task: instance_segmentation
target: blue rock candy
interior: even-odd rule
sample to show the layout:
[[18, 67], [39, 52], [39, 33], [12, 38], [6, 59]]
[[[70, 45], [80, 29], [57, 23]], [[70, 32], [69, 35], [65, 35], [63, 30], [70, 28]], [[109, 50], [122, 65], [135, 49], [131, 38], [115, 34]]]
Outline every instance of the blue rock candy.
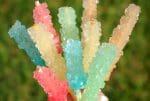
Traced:
[[70, 87], [76, 90], [78, 90], [82, 88], [83, 88], [83, 87], [86, 82], [86, 75], [83, 70], [82, 59], [82, 51], [81, 42], [77, 40], [68, 39], [66, 43], [66, 44], [63, 45], [64, 54], [66, 62], [67, 68], [67, 77]]
[[61, 7], [60, 9], [59, 7], [58, 19], [59, 17], [59, 22], [61, 25], [61, 31], [60, 29], [61, 34], [61, 38], [63, 43], [62, 44], [64, 52], [66, 64], [67, 66], [67, 77], [70, 87], [74, 89], [74, 90], [78, 90], [84, 87], [84, 85], [86, 82], [86, 75], [83, 70], [82, 59], [82, 48], [81, 43], [79, 37], [79, 31], [76, 25], [76, 20], [75, 22], [76, 16], [74, 9], [70, 7]]
[[20, 21], [16, 21], [15, 23], [9, 31], [8, 34], [9, 32], [10, 37], [15, 39], [16, 43], [17, 43], [19, 48], [22, 49], [24, 49], [29, 57], [31, 58], [32, 62], [36, 65], [45, 66], [45, 62], [44, 61], [40, 56], [41, 56], [38, 50], [35, 46], [35, 42], [34, 44], [27, 31], [27, 30], [23, 24], [22, 26]]

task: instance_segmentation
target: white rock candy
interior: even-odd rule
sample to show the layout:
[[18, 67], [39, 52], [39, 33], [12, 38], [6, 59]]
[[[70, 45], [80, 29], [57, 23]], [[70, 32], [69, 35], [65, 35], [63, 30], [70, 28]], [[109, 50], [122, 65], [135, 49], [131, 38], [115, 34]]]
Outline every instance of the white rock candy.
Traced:
[[28, 31], [31, 37], [36, 44], [36, 46], [39, 50], [41, 54], [41, 55], [45, 61], [47, 66], [52, 68], [52, 69], [56, 74], [56, 75], [59, 79], [64, 80], [66, 79], [65, 74], [66, 76], [66, 69], [65, 62], [63, 58], [59, 53], [58, 55], [55, 47], [55, 44], [53, 43], [51, 34], [46, 30], [45, 26], [44, 26], [41, 24], [35, 24], [35, 25], [29, 28]]
[[98, 47], [100, 44], [99, 39], [100, 41], [101, 31], [101, 26], [100, 21], [99, 23], [96, 19], [97, 13], [97, 6], [98, 0], [83, 0], [83, 8], [84, 8], [82, 20], [82, 26], [81, 24], [82, 32], [82, 45], [84, 50], [83, 51], [83, 64], [85, 71], [85, 72], [89, 72], [88, 71], [89, 66], [92, 61], [93, 57], [95, 57], [95, 54], [98, 48]]

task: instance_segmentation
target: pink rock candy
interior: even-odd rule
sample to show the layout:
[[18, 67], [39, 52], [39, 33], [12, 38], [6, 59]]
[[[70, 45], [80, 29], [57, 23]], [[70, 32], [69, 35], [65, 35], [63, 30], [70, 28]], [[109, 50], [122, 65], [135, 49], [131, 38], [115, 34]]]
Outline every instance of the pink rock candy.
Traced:
[[35, 23], [40, 23], [44, 24], [49, 32], [52, 33], [54, 42], [56, 46], [57, 52], [57, 53], [61, 54], [62, 52], [61, 43], [58, 35], [55, 29], [54, 29], [50, 14], [50, 12], [47, 7], [48, 7], [46, 3], [44, 3], [40, 4], [37, 0], [36, 5], [33, 11], [34, 24]]
[[48, 101], [66, 101], [68, 92], [68, 83], [65, 81], [61, 81], [57, 79], [53, 71], [51, 70], [49, 69], [51, 68], [37, 66], [37, 68], [34, 72], [34, 77], [38, 82], [44, 90], [48, 95]]

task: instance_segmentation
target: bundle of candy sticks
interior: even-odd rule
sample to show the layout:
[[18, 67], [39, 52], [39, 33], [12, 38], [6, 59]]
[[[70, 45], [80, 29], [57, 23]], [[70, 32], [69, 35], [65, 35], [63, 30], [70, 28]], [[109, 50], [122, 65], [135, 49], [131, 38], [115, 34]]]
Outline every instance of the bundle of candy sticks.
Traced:
[[34, 25], [27, 29], [20, 21], [16, 21], [16, 22], [8, 32], [10, 37], [14, 38], [20, 49], [24, 49], [33, 62], [37, 67], [33, 75], [48, 96], [48, 101], [108, 101], [107, 97], [101, 91], [105, 85], [105, 81], [108, 81], [111, 73], [115, 67], [115, 65], [123, 54], [123, 49], [128, 41], [129, 41], [129, 37], [138, 19], [140, 11], [140, 7], [134, 4], [130, 4], [125, 11], [125, 15], [121, 18], [120, 23], [114, 30], [108, 42], [104, 42], [100, 45], [101, 27], [101, 23], [97, 19], [97, 8], [98, 0], [83, 0], [83, 8], [84, 8], [81, 27], [82, 29], [81, 36], [81, 40], [79, 36], [80, 32], [76, 24], [76, 17], [75, 10], [71, 7], [63, 7], [59, 8], [58, 13], [58, 21], [61, 26], [60, 32], [61, 36], [59, 37], [58, 33], [53, 26], [52, 19], [46, 3], [40, 3], [39, 1], [35, 1], [35, 7], [33, 13]]

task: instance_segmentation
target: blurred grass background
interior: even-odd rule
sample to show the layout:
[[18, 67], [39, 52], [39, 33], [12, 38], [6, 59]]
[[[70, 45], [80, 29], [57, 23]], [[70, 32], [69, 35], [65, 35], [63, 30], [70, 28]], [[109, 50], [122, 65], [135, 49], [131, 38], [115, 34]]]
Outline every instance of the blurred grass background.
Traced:
[[[124, 10], [128, 5], [129, 3], [133, 3], [137, 4], [141, 7], [141, 11], [140, 18], [134, 29], [130, 38], [130, 42], [127, 45], [124, 50], [124, 56], [122, 57], [117, 65], [117, 69], [113, 73], [111, 79], [107, 84], [104, 90], [105, 94], [109, 97], [110, 101], [150, 101], [150, 47], [149, 43], [150, 39], [150, 0], [100, 0], [100, 4], [98, 6], [98, 18], [102, 24], [102, 29], [103, 35], [100, 41], [108, 41], [108, 37], [112, 35], [111, 34], [113, 29], [119, 22], [120, 17], [124, 14]], [[0, 0], [0, 101], [46, 101], [47, 98], [42, 89], [38, 84], [33, 78], [32, 73], [35, 69], [35, 67], [30, 60], [23, 50], [18, 49], [16, 44], [8, 35], [8, 31], [12, 24], [18, 19], [29, 28], [33, 23], [32, 14], [32, 10], [34, 6], [34, 0]], [[42, 0], [47, 2], [51, 11], [53, 18], [54, 25], [59, 32], [59, 26], [57, 16], [58, 8], [62, 6], [70, 6], [75, 8], [78, 18], [77, 17], [78, 26], [80, 26], [82, 13], [83, 9], [81, 3], [83, 2], [80, 0]]]

